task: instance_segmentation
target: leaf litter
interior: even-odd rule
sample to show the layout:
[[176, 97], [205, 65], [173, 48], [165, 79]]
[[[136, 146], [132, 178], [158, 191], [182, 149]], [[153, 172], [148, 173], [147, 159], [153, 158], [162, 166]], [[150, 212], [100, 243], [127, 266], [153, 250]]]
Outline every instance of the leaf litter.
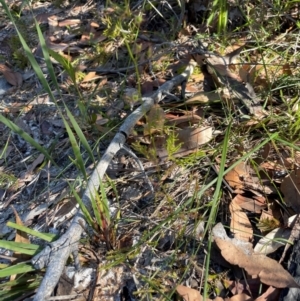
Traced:
[[[215, 177], [215, 173], [209, 172], [211, 163], [205, 160], [212, 153], [223, 133], [223, 125], [219, 116], [225, 109], [217, 104], [228, 102], [229, 106], [247, 115], [259, 111], [263, 112], [262, 108], [254, 109], [244, 111], [243, 104], [236, 105], [240, 100], [229, 100], [230, 88], [226, 82], [238, 84], [249, 81], [250, 87], [246, 93], [253, 95], [251, 88], [257, 93], [274, 84], [279, 77], [297, 75], [292, 63], [283, 62], [279, 56], [269, 57], [263, 63], [258, 53], [249, 59], [251, 64], [244, 64], [243, 52], [252, 51], [245, 42], [227, 46], [226, 52], [215, 45], [217, 55], [204, 55], [204, 67], [200, 61], [200, 67], [207, 68], [208, 74], [194, 74], [185, 90], [187, 98], [179, 105], [185, 107], [180, 112], [175, 110], [171, 103], [180, 100], [180, 95], [173, 97], [169, 95], [162, 104], [156, 104], [144, 120], [140, 121], [142, 125], [128, 140], [131, 146], [142, 137], [142, 146], [136, 151], [144, 155], [140, 157], [156, 188], [155, 198], [145, 188], [139, 166], [125, 153], [120, 153], [111, 164], [109, 173], [116, 183], [122, 214], [119, 237], [124, 237], [123, 232], [128, 232], [126, 243], [116, 243], [116, 250], [133, 247], [133, 241], [162, 222], [198, 191], [208, 177]], [[58, 95], [58, 101], [64, 100], [72, 110], [75, 116], [79, 116], [78, 105], [82, 98], [90, 99], [83, 105], [92, 106], [96, 113], [89, 119], [92, 126], [81, 123], [86, 135], [93, 143], [100, 134], [110, 132], [102, 126], [123, 121], [139, 103], [141, 94], [145, 96], [158, 88], [175, 73], [179, 72], [191, 49], [188, 43], [179, 60], [169, 54], [175, 50], [171, 44], [164, 49], [160, 45], [171, 41], [159, 40], [159, 36], [140, 35], [132, 47], [141, 77], [137, 79], [133, 68], [128, 67], [127, 52], [121, 39], [111, 39], [103, 29], [108, 24], [97, 18], [87, 18], [83, 24], [78, 15], [82, 16], [89, 6], [79, 5], [67, 10], [53, 10], [50, 15], [37, 10], [39, 22], [48, 24], [49, 31], [46, 35], [46, 45], [71, 62], [83, 55], [84, 68], [75, 68], [76, 79], [83, 93], [80, 98], [72, 89], [76, 86], [63, 74], [61, 65], [53, 59], [61, 88], [65, 94], [63, 100]], [[36, 155], [30, 146], [15, 134], [10, 141], [8, 128], [1, 128], [2, 142], [8, 141], [9, 150], [4, 158], [8, 163], [4, 171], [13, 170], [15, 175], [33, 173], [33, 179], [22, 179], [23, 185], [19, 185], [17, 196], [11, 184], [1, 189], [8, 201], [18, 205], [18, 211], [36, 216], [35, 226], [42, 230], [52, 226], [59, 227], [68, 219], [67, 215], [60, 220], [56, 215], [65, 215], [59, 209], [64, 202], [74, 208], [72, 200], [57, 193], [68, 178], [75, 181], [78, 173], [75, 167], [69, 167], [71, 150], [69, 140], [64, 138], [65, 130], [55, 108], [50, 103], [41, 101], [35, 87], [35, 79], [22, 80], [22, 70], [12, 69], [1, 63], [2, 73], [6, 81], [22, 91], [25, 84], [28, 94], [22, 96], [18, 91], [11, 91], [10, 102], [5, 105], [2, 111], [14, 117], [21, 114], [18, 124], [21, 128], [47, 148], [58, 139], [53, 153], [60, 165], [39, 168], [45, 158]], [[246, 253], [239, 246], [253, 241], [253, 214], [259, 217], [265, 208], [274, 202], [274, 194], [281, 196], [294, 213], [298, 213], [297, 171], [292, 150], [279, 150], [269, 147], [258, 163], [259, 174], [250, 161], [242, 161], [223, 177], [231, 189], [223, 197], [224, 204], [229, 204], [230, 230], [237, 241], [245, 241], [234, 244], [227, 238], [215, 238], [216, 242], [225, 260], [246, 270], [249, 276], [258, 276], [261, 282], [271, 286], [257, 300], [272, 293], [271, 285], [281, 287], [298, 286], [287, 272], [274, 260], [263, 255]], [[149, 238], [150, 244], [145, 244], [135, 265], [138, 277], [133, 278], [121, 268], [110, 269], [112, 286], [110, 297], [105, 296], [105, 300], [114, 300], [126, 281], [132, 281], [141, 294], [145, 288], [151, 290], [140, 276], [156, 271], [159, 279], [165, 280], [156, 284], [160, 290], [176, 288], [177, 292], [186, 300], [202, 300], [200, 280], [203, 275], [203, 254], [194, 253], [189, 246], [199, 241], [200, 235], [194, 228], [199, 221], [207, 222], [203, 211], [195, 208], [208, 205], [213, 191], [208, 189], [201, 198], [195, 197], [192, 211], [184, 210], [172, 220], [162, 224], [159, 239]], [[145, 28], [152, 31], [169, 27], [168, 22], [160, 23], [161, 13], [169, 17], [173, 14], [180, 16], [180, 9], [176, 6], [174, 11], [153, 11], [146, 17]], [[264, 238], [273, 242], [277, 238], [287, 238], [290, 232], [280, 221], [280, 227], [272, 231]], [[184, 245], [185, 251], [172, 270], [169, 257], [177, 243]], [[97, 7], [103, 16], [118, 14], [127, 21], [127, 16], [121, 14], [118, 5], [104, 9]], [[213, 300], [253, 300], [245, 293], [225, 298], [214, 296]], [[233, 165], [242, 155], [235, 144], [227, 168]], [[192, 266], [186, 264], [191, 256], [195, 256], [202, 272], [193, 271]], [[206, 80], [218, 86], [219, 90], [204, 91]], [[188, 157], [189, 169], [183, 168], [177, 160]], [[101, 242], [99, 257], [106, 257], [105, 243]], [[116, 196], [112, 189], [108, 189], [108, 195], [113, 204]], [[180, 276], [183, 267], [190, 271], [183, 281]], [[12, 209], [6, 210], [4, 220], [12, 217]], [[202, 114], [189, 107], [196, 105], [202, 107]], [[265, 249], [266, 242], [262, 241], [254, 248]], [[41, 55], [41, 47], [36, 43], [35, 55]], [[230, 10], [230, 17], [242, 16], [236, 11]], [[90, 11], [93, 16], [98, 4], [93, 3]], [[108, 287], [100, 278], [96, 286]], [[100, 155], [108, 143], [102, 140]], [[278, 171], [285, 171], [284, 178], [277, 177]], [[271, 172], [273, 181], [262, 176]], [[165, 141], [173, 141], [172, 152]], [[183, 286], [177, 283], [189, 283], [194, 289]], [[215, 128], [221, 129], [221, 135], [215, 135]], [[256, 144], [256, 140], [249, 142], [248, 148]], [[207, 38], [208, 42], [217, 45], [213, 39]], [[201, 5], [197, 12], [207, 10]], [[99, 289], [98, 298], [104, 297]], [[154, 156], [144, 156], [152, 151]], [[125, 273], [125, 278], [115, 276]], [[190, 33], [185, 33], [188, 42]], [[146, 154], [141, 148], [146, 145]], [[64, 173], [64, 178], [55, 178]], [[151, 60], [154, 52], [157, 58]], [[6, 238], [12, 232], [5, 232]], [[29, 154], [30, 159], [23, 160]], [[125, 220], [134, 220], [130, 224]], [[75, 189], [80, 190], [80, 183]], [[265, 67], [270, 63], [273, 67]], [[33, 219], [27, 225], [33, 224]], [[25, 9], [24, 16], [28, 17]]]

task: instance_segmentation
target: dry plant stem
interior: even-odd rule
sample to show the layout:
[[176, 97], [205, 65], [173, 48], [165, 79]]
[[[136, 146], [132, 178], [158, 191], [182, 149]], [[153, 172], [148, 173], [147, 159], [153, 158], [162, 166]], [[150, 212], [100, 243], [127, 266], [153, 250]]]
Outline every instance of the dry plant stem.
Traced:
[[286, 244], [280, 260], [279, 259], [279, 263], [281, 263], [284, 261], [286, 254], [290, 247], [294, 244], [295, 240], [299, 239], [300, 235], [300, 216], [298, 213], [297, 217], [293, 223], [292, 228], [292, 230], [290, 236], [288, 240], [289, 242], [291, 242]]
[[[144, 98], [143, 104], [127, 117], [120, 129], [108, 147], [106, 151], [97, 165], [90, 178], [86, 189], [83, 195], [82, 200], [90, 213], [93, 213], [90, 200], [95, 197], [95, 193], [100, 186], [100, 182], [104, 175], [111, 160], [123, 146], [128, 136], [139, 119], [150, 110], [154, 103], [161, 101], [165, 96], [165, 94], [170, 92], [175, 87], [185, 82], [192, 73], [196, 63], [192, 60], [184, 72], [165, 83], [150, 97]], [[36, 269], [40, 269], [48, 267], [43, 280], [34, 298], [34, 301], [41, 301], [48, 300], [56, 285], [62, 273], [66, 262], [71, 253], [76, 253], [78, 249], [78, 243], [83, 231], [86, 226], [86, 222], [82, 211], [78, 210], [67, 232], [61, 236], [58, 240], [50, 244], [40, 253], [32, 259], [32, 263]]]
[[140, 168], [142, 172], [144, 175], [146, 182], [147, 182], [152, 193], [154, 193], [154, 189], [152, 184], [148, 177], [147, 173], [146, 173], [142, 164], [138, 157], [135, 154], [131, 149], [124, 145], [122, 146], [123, 150], [127, 152], [129, 155], [133, 157], [133, 158], [136, 162]]

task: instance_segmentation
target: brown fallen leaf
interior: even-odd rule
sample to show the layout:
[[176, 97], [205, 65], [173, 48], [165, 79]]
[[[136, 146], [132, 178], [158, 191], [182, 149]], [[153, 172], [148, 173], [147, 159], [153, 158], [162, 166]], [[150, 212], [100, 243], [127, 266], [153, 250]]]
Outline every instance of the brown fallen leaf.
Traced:
[[275, 191], [275, 189], [270, 182], [269, 179], [262, 179], [258, 177], [253, 169], [245, 162], [240, 162], [231, 170], [225, 175], [225, 179], [232, 188], [239, 191], [242, 190], [251, 190], [262, 192], [266, 194], [269, 194]]
[[[182, 285], [178, 285], [176, 288], [177, 293], [186, 301], [202, 301], [203, 299], [199, 292], [199, 291], [196, 290]], [[205, 299], [208, 301], [213, 301], [210, 299]]]
[[248, 165], [244, 162], [241, 162], [237, 165], [225, 175], [225, 179], [228, 183], [233, 189], [243, 189], [244, 187], [244, 179], [249, 177], [250, 173], [250, 169]]
[[0, 64], [0, 71], [3, 75], [7, 82], [12, 85], [18, 87], [18, 88], [22, 86], [23, 81], [22, 76], [19, 72], [13, 72], [10, 68], [3, 64]]
[[215, 238], [215, 242], [221, 251], [221, 253], [225, 260], [234, 265], [238, 265], [239, 267], [244, 268], [249, 275], [254, 276], [258, 276], [262, 283], [279, 288], [293, 287], [300, 288], [291, 275], [276, 261], [261, 254], [254, 254], [246, 255], [241, 249], [236, 246], [229, 240], [224, 240], [219, 238]]
[[183, 144], [180, 146], [189, 150], [193, 149], [198, 148], [198, 146], [202, 145], [208, 142], [212, 139], [212, 127], [208, 126], [204, 126], [202, 127], [196, 127], [198, 128], [189, 127], [184, 129], [180, 129], [176, 130], [177, 133], [178, 143]]
[[97, 75], [96, 72], [89, 72], [84, 78], [82, 81], [82, 83], [90, 82], [91, 81], [101, 78], [102, 76]]
[[251, 241], [253, 237], [253, 230], [250, 222], [246, 214], [239, 205], [234, 198], [231, 202], [229, 206], [231, 216], [230, 231], [234, 233], [234, 237], [241, 240], [246, 241]]
[[250, 212], [261, 213], [262, 210], [267, 207], [266, 203], [266, 199], [263, 197], [254, 196], [251, 198], [246, 197], [240, 194], [237, 194], [234, 199], [235, 202], [243, 209], [250, 211]]
[[232, 301], [253, 301], [253, 299], [249, 296], [245, 294], [239, 294], [237, 295], [236, 295], [230, 298], [229, 300]]
[[77, 25], [81, 23], [81, 20], [79, 19], [65, 19], [67, 20], [63, 20], [58, 22], [58, 26], [61, 27], [68, 26]]

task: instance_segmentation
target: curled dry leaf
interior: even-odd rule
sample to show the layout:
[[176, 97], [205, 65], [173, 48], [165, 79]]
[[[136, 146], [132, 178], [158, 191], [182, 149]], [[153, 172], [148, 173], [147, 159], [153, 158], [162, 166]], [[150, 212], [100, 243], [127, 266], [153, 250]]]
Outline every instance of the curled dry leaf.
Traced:
[[270, 232], [265, 236], [259, 240], [254, 249], [255, 254], [256, 253], [264, 254], [266, 255], [274, 252], [280, 247], [286, 245], [286, 242], [283, 240], [288, 240], [290, 236], [291, 232], [291, 229], [276, 228]]
[[296, 222], [297, 215], [293, 215], [295, 216], [291, 216], [288, 220], [287, 226], [284, 228], [277, 228], [268, 233], [268, 234], [259, 240], [254, 249], [254, 252], [257, 253], [265, 254], [266, 255], [274, 252], [280, 247], [286, 245], [287, 241], [290, 237], [292, 230], [286, 227], [290, 227], [293, 227], [295, 220]]
[[246, 214], [239, 205], [234, 198], [231, 202], [229, 206], [230, 211], [231, 215], [231, 220], [230, 227], [232, 233], [233, 231], [235, 239], [238, 239], [246, 241], [251, 241], [253, 237], [253, 230], [250, 222]]
[[238, 265], [239, 267], [244, 268], [249, 275], [254, 276], [258, 276], [263, 283], [279, 288], [292, 287], [300, 288], [291, 275], [276, 261], [261, 254], [253, 254], [247, 255], [230, 241], [228, 240], [224, 240], [219, 238], [215, 238], [215, 242], [221, 251], [221, 253], [225, 260], [234, 265]]

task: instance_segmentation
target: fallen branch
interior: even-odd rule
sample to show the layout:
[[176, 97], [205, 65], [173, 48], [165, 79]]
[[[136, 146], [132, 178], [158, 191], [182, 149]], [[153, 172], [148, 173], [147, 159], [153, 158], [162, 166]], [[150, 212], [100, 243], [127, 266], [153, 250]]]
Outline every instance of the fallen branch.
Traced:
[[[129, 115], [112, 141], [93, 172], [90, 178], [86, 189], [83, 195], [82, 200], [87, 209], [92, 213], [91, 199], [95, 198], [95, 193], [99, 188], [100, 182], [104, 175], [111, 160], [123, 146], [128, 136], [139, 119], [149, 111], [154, 104], [162, 100], [174, 87], [185, 83], [190, 75], [191, 75], [196, 64], [194, 61], [191, 61], [184, 72], [165, 83], [150, 97], [144, 98], [142, 105]], [[58, 240], [50, 244], [40, 253], [32, 259], [32, 263], [36, 269], [41, 269], [47, 267], [47, 271], [35, 296], [33, 301], [40, 301], [47, 300], [50, 296], [59, 280], [64, 268], [66, 262], [71, 253], [76, 253], [78, 249], [78, 244], [83, 230], [86, 226], [85, 218], [81, 210], [75, 209], [77, 212], [67, 232], [61, 236]], [[75, 261], [78, 267], [79, 263]]]

